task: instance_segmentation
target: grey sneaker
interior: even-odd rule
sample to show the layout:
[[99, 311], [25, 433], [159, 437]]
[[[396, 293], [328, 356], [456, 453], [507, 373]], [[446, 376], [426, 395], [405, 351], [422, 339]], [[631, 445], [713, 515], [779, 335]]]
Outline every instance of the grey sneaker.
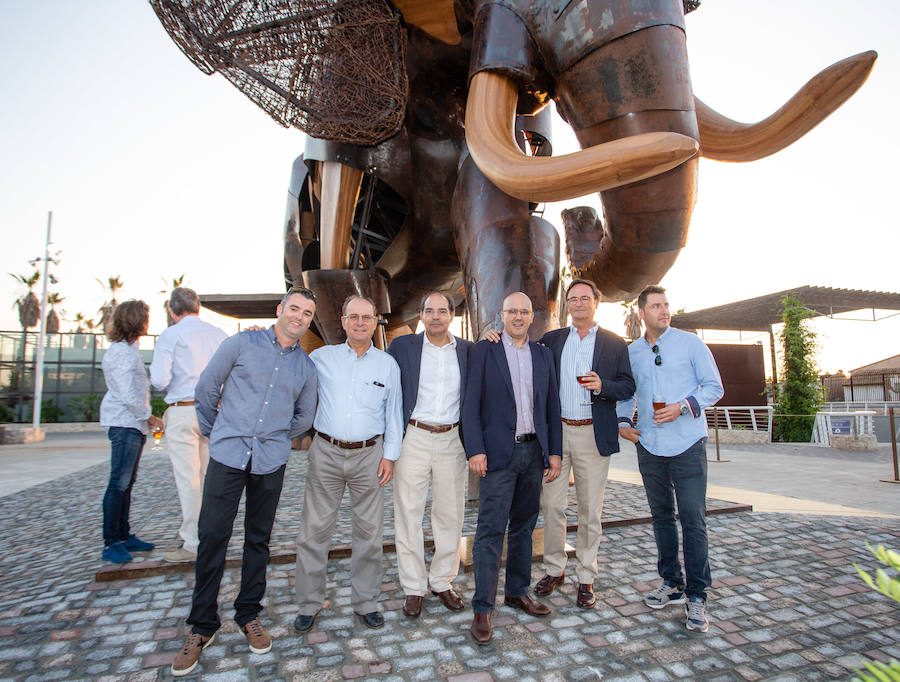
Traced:
[[651, 608], [656, 609], [660, 609], [670, 604], [685, 604], [686, 598], [682, 587], [673, 586], [664, 582], [654, 590], [644, 596], [644, 603]]
[[685, 605], [686, 619], [685, 624], [687, 629], [704, 633], [709, 630], [709, 622], [706, 613], [706, 601], [701, 597], [695, 596], [691, 596]]

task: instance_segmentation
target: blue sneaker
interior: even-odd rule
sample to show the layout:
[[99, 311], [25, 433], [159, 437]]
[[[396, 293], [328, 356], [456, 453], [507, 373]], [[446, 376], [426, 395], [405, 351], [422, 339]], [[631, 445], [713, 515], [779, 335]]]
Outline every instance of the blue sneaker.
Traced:
[[685, 606], [686, 618], [685, 625], [688, 630], [696, 631], [706, 633], [709, 629], [709, 622], [706, 613], [706, 601], [703, 597], [691, 595]]
[[132, 556], [125, 547], [123, 542], [119, 541], [111, 544], [102, 551], [102, 560], [119, 564], [132, 561]]
[[644, 603], [651, 608], [656, 609], [660, 609], [670, 604], [683, 604], [686, 600], [683, 587], [671, 585], [664, 581], [660, 586], [644, 596]]
[[154, 549], [155, 545], [152, 543], [147, 542], [140, 539], [134, 534], [130, 534], [122, 543], [125, 549], [131, 552], [139, 551], [143, 552], [146, 551], [150, 551]]

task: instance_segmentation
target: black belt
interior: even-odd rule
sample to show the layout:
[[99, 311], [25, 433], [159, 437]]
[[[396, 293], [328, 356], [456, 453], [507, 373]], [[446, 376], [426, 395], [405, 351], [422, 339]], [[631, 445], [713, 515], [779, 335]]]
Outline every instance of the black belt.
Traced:
[[515, 435], [515, 443], [522, 443], [532, 441], [536, 439], [537, 437], [535, 433], [527, 433], [529, 434]]
[[317, 430], [316, 434], [323, 439], [335, 445], [344, 449], [360, 449], [364, 447], [370, 447], [375, 445], [379, 436], [376, 436], [371, 439], [365, 441], [351, 442], [340, 440]]

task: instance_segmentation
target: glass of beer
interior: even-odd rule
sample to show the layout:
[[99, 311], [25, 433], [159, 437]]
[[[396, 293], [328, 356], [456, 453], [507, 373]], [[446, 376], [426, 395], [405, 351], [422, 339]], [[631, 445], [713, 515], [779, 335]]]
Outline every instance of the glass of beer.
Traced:
[[[654, 393], [651, 400], [654, 413], [658, 410], [662, 409], [666, 406], [666, 402], [664, 396], [659, 393]], [[655, 422], [654, 421], [653, 426], [657, 427], [661, 427], [663, 425]]]
[[151, 450], [154, 451], [158, 451], [164, 449], [160, 443], [164, 433], [163, 429], [157, 429], [152, 432], [152, 435], [154, 440], [154, 444]]

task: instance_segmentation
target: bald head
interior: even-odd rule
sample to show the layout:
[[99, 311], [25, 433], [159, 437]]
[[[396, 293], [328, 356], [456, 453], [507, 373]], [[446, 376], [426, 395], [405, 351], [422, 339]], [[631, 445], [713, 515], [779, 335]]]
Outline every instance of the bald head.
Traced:
[[508, 295], [503, 302], [501, 316], [505, 332], [519, 345], [527, 340], [528, 330], [533, 319], [532, 303], [529, 297], [521, 292], [515, 292]]

